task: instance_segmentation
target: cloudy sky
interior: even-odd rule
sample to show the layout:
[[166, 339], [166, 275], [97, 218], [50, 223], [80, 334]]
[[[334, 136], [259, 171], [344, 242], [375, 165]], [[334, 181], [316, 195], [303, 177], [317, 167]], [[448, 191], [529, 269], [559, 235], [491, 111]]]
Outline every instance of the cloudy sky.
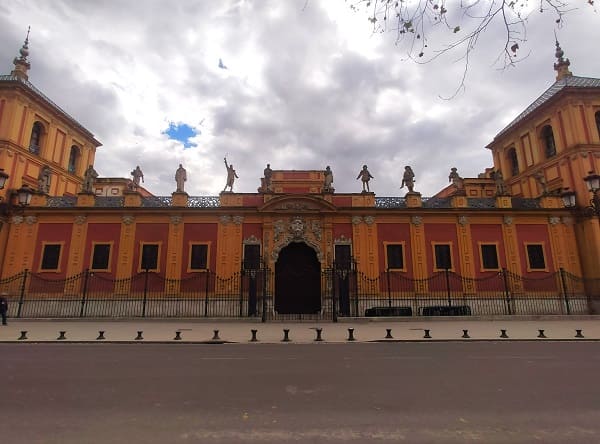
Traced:
[[[218, 1], [110, 0], [3, 0], [0, 5], [0, 73], [8, 74], [30, 24], [30, 81], [95, 135], [104, 145], [97, 150], [96, 168], [102, 177], [126, 177], [137, 164], [144, 170], [146, 188], [156, 195], [168, 195], [175, 189], [174, 172], [180, 162], [188, 169], [187, 192], [191, 195], [217, 195], [225, 185], [224, 155], [239, 174], [233, 191], [256, 192], [266, 162], [274, 169], [321, 169], [330, 164], [337, 192], [361, 192], [356, 176], [365, 163], [375, 178], [370, 189], [380, 196], [405, 195], [399, 188], [404, 165], [412, 165], [416, 175], [416, 190], [428, 197], [447, 185], [449, 169], [455, 165], [462, 177], [474, 177], [492, 164], [486, 145], [508, 123], [554, 82], [554, 18], [549, 11], [528, 16], [527, 43], [519, 50], [524, 59], [516, 67], [503, 70], [494, 63], [503, 46], [502, 27], [490, 27], [472, 54], [464, 90], [451, 100], [445, 100], [459, 87], [464, 65], [458, 60], [460, 53], [449, 54], [428, 64], [418, 64], [406, 58], [406, 51], [394, 44], [394, 34], [374, 34], [366, 12], [350, 10], [348, 0], [222, 0]], [[574, 0], [577, 9], [568, 14], [557, 34], [575, 75], [600, 77], [600, 59], [596, 45], [600, 42], [600, 15], [583, 0]]]

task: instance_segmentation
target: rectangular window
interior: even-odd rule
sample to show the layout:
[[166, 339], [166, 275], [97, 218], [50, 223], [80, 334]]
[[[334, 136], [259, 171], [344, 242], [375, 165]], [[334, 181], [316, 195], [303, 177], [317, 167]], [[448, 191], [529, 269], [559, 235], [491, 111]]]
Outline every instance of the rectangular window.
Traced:
[[450, 244], [435, 244], [434, 246], [435, 264], [435, 268], [438, 270], [452, 269], [451, 248]]
[[208, 244], [192, 244], [190, 247], [190, 266], [189, 264], [190, 271], [206, 270], [208, 267]]
[[91, 270], [108, 270], [110, 267], [110, 258], [111, 244], [93, 244], [93, 252], [91, 266]]
[[141, 270], [148, 270], [157, 271], [158, 269], [159, 244], [142, 244], [141, 252], [140, 265]]
[[244, 244], [244, 256], [243, 265], [244, 269], [249, 270], [255, 270], [260, 269], [260, 244]]
[[499, 270], [499, 264], [496, 244], [480, 244], [481, 259], [482, 269], [487, 270]]
[[43, 247], [43, 251], [42, 256], [41, 265], [40, 269], [48, 271], [50, 270], [54, 271], [58, 271], [59, 267], [60, 260], [60, 256], [62, 244], [45, 244]]
[[546, 266], [543, 245], [541, 244], [526, 244], [528, 263], [529, 270], [546, 270]]
[[347, 244], [339, 244], [335, 246], [335, 250], [334, 252], [335, 256], [334, 261], [335, 259], [335, 268], [340, 269], [347, 270], [351, 269], [351, 259], [352, 261], [351, 252], [351, 245]]
[[386, 249], [387, 269], [404, 269], [404, 259], [403, 244], [387, 244]]

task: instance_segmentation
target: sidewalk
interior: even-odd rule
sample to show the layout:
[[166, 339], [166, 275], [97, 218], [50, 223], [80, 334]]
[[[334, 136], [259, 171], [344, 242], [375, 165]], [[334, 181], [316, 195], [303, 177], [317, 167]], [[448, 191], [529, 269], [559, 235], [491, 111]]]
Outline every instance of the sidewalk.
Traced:
[[[449, 319], [421, 320], [417, 319], [403, 320], [393, 319], [361, 320], [345, 319], [339, 323], [323, 322], [273, 322], [263, 323], [244, 320], [237, 321], [225, 320], [171, 320], [155, 319], [133, 320], [35, 320], [9, 319], [9, 325], [0, 327], [0, 343], [57, 342], [130, 343], [279, 343], [347, 343], [351, 332], [355, 342], [430, 341], [469, 341], [484, 340], [488, 341], [531, 340], [600, 340], [600, 319], [575, 319], [566, 317], [557, 319], [523, 320], [475, 320]], [[252, 330], [256, 330], [256, 341], [252, 341]], [[285, 334], [284, 330], [288, 330], [287, 336], [290, 341], [283, 341]], [[507, 338], [501, 337], [503, 329]], [[58, 339], [64, 331], [64, 339]], [[98, 339], [101, 331], [104, 339]], [[319, 336], [319, 328], [321, 341], [315, 341]], [[539, 336], [542, 329], [544, 338]], [[463, 337], [466, 329], [468, 337]]]

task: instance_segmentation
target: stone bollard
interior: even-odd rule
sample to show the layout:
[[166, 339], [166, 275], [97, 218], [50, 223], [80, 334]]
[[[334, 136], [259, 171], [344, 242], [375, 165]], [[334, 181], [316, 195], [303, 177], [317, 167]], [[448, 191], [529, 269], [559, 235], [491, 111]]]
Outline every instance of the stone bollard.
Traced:
[[283, 329], [284, 336], [282, 340], [282, 342], [288, 342], [290, 341], [289, 334], [289, 329]]
[[258, 341], [257, 336], [257, 329], [251, 329], [251, 333], [252, 337], [251, 336], [250, 342], [256, 342]]
[[143, 339], [142, 335], [143, 331], [137, 331], [137, 337], [136, 335], [135, 340], [143, 340]]
[[104, 334], [106, 332], [102, 331], [99, 331], [99, 334], [97, 338], [95, 339], [98, 340], [103, 340], [105, 339]]
[[424, 337], [422, 338], [431, 338], [430, 334], [430, 330], [428, 329], [424, 329]]
[[322, 341], [322, 328], [317, 328], [315, 329], [316, 333], [316, 337], [315, 341]]
[[508, 338], [508, 336], [506, 332], [508, 330], [504, 329], [500, 329], [501, 333], [500, 338]]
[[545, 333], [544, 335], [544, 330], [542, 329], [538, 329], [539, 333], [537, 337], [540, 338], [546, 338]]
[[583, 336], [582, 331], [581, 329], [575, 329], [576, 333], [575, 337], [578, 338], [584, 338], [584, 334]]
[[462, 338], [470, 338], [469, 333], [468, 335], [468, 331], [467, 329], [463, 329], [463, 333]]
[[219, 334], [219, 330], [213, 330], [213, 335], [212, 340], [215, 341], [220, 340]]
[[354, 332], [354, 328], [348, 328], [348, 336], [347, 341], [355, 341]]
[[386, 334], [385, 339], [393, 339], [393, 335], [392, 337], [391, 330], [393, 330], [389, 328], [387, 329], [386, 330]]
[[174, 340], [182, 340], [181, 333], [181, 331], [176, 331], [176, 336], [175, 334]]
[[58, 335], [57, 340], [65, 340], [66, 338], [66, 331], [59, 331], [59, 337]]
[[19, 338], [17, 339], [20, 340], [25, 340], [29, 339], [27, 337], [27, 331], [21, 331], [21, 334]]

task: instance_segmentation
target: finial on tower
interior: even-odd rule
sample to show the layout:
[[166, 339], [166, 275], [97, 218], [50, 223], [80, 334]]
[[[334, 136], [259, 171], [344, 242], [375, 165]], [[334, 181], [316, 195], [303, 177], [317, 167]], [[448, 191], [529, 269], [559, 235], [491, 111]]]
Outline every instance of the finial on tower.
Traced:
[[28, 43], [28, 39], [30, 31], [30, 25], [28, 29], [25, 41], [24, 41], [23, 45], [19, 51], [20, 57], [16, 57], [13, 61], [15, 68], [11, 73], [11, 75], [19, 78], [24, 80], [28, 80], [28, 76], [27, 72], [30, 68], [30, 64], [27, 58], [29, 54]]
[[566, 77], [572, 76], [572, 74], [569, 70], [570, 62], [568, 58], [564, 60], [564, 52], [561, 48], [557, 39], [556, 42], [556, 47], [555, 56], [557, 61], [554, 65], [554, 70], [557, 71], [556, 80], [561, 80]]

